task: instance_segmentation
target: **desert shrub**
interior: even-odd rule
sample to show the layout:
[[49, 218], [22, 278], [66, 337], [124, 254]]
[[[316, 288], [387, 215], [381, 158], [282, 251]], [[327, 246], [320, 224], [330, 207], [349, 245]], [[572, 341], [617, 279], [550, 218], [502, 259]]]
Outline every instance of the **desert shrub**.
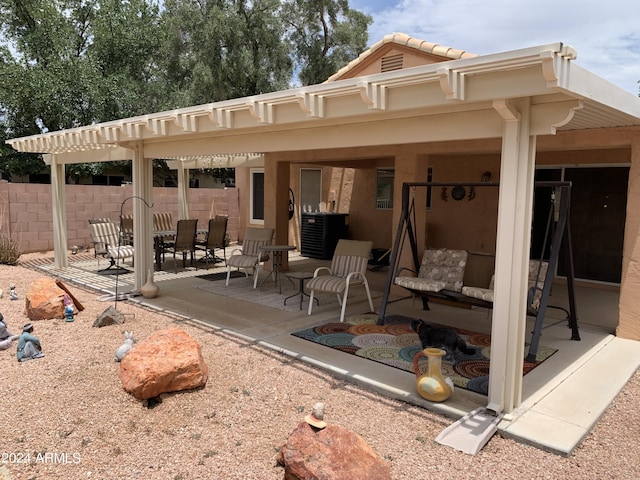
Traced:
[[0, 234], [0, 264], [15, 265], [17, 262], [22, 252], [21, 251], [18, 242], [14, 240], [8, 236], [4, 234]]

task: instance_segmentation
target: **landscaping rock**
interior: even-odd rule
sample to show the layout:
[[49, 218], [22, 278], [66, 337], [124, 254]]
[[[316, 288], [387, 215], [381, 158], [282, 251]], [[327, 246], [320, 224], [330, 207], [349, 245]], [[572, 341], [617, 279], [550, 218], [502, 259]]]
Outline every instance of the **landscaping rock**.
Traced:
[[303, 480], [316, 478], [326, 480], [391, 480], [390, 465], [379, 457], [367, 443], [358, 435], [339, 426], [330, 424], [321, 430], [315, 429], [306, 422], [301, 422], [288, 438], [287, 442], [279, 452], [277, 462], [285, 468], [284, 480]]
[[92, 326], [100, 328], [100, 327], [118, 324], [120, 325], [125, 323], [125, 318], [123, 314], [116, 310], [113, 306], [110, 306], [106, 309], [97, 317]]
[[154, 333], [134, 346], [121, 361], [119, 375], [123, 388], [137, 398], [144, 400], [157, 396], [163, 393], [186, 390], [204, 386], [208, 378], [208, 367], [203, 357], [199, 343], [180, 328], [169, 328]]
[[30, 286], [25, 296], [26, 314], [30, 320], [40, 320], [58, 318], [64, 318], [64, 312], [65, 308], [64, 301], [65, 291], [57, 285], [55, 280], [43, 277], [35, 280]]

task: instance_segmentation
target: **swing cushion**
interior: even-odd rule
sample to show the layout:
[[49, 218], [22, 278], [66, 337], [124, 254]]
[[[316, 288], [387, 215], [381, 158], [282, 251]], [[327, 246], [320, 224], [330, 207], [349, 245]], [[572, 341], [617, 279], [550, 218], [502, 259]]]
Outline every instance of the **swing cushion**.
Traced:
[[493, 302], [494, 298], [494, 285], [495, 275], [492, 275], [490, 283], [489, 288], [476, 287], [470, 286], [463, 286], [462, 290], [462, 294], [466, 296], [478, 299], [489, 302]]
[[535, 260], [529, 260], [529, 271], [528, 281], [529, 290], [528, 307], [536, 312], [539, 308], [548, 268], [548, 262]]
[[395, 280], [395, 284], [411, 290], [422, 292], [438, 292], [444, 289], [459, 292], [461, 292], [463, 285], [463, 279], [469, 253], [465, 250], [435, 249], [427, 249], [424, 252], [420, 269], [417, 277], [405, 276], [398, 276]]
[[[530, 260], [529, 265], [528, 282], [529, 292], [527, 306], [529, 310], [536, 311], [539, 309], [542, 292], [548, 268], [548, 262], [541, 262], [537, 260]], [[463, 286], [462, 290], [462, 294], [466, 296], [489, 302], [494, 302], [494, 284], [495, 276], [493, 274], [489, 288]]]

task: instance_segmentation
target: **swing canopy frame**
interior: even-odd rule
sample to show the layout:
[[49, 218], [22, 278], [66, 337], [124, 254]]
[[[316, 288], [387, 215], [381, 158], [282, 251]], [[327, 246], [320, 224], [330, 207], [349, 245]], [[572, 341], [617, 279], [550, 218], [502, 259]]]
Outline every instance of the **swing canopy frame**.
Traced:
[[[571, 340], [580, 340], [575, 300], [575, 284], [570, 221], [570, 206], [571, 182], [551, 181], [537, 181], [534, 188], [551, 188], [551, 201], [537, 274], [534, 285], [539, 285], [542, 262], [548, 262], [542, 287], [538, 293], [539, 303], [536, 309], [527, 308], [527, 314], [536, 318], [526, 361], [535, 362], [544, 320], [548, 307], [562, 310], [566, 313], [568, 325], [571, 329]], [[499, 187], [499, 182], [464, 183], [440, 182], [406, 182], [402, 188], [402, 211], [390, 257], [387, 279], [382, 299], [377, 324], [384, 324], [391, 289], [399, 272], [400, 255], [408, 238], [410, 245], [414, 271], [419, 273], [421, 260], [419, 255], [415, 229], [415, 192], [416, 188], [437, 187]], [[564, 251], [566, 263], [566, 282], [568, 291], [569, 309], [549, 304], [549, 297], [561, 250]], [[428, 310], [428, 296], [490, 309], [493, 307], [492, 301], [477, 299], [445, 290], [435, 292], [411, 291], [422, 296], [424, 308]], [[543, 258], [551, 240], [549, 258]]]

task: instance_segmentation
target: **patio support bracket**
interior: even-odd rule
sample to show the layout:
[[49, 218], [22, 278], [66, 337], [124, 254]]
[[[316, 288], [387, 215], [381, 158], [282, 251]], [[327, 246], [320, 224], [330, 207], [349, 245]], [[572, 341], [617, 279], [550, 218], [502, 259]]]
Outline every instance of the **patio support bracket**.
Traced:
[[325, 101], [324, 97], [319, 95], [313, 94], [306, 92], [304, 92], [297, 95], [297, 99], [300, 107], [308, 116], [318, 118], [323, 118], [325, 115]]
[[386, 87], [376, 83], [362, 82], [359, 84], [360, 94], [361, 98], [370, 110], [387, 110], [387, 102]]
[[440, 87], [448, 100], [465, 100], [465, 74], [447, 67], [441, 67], [437, 69], [437, 71], [439, 77]]

